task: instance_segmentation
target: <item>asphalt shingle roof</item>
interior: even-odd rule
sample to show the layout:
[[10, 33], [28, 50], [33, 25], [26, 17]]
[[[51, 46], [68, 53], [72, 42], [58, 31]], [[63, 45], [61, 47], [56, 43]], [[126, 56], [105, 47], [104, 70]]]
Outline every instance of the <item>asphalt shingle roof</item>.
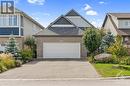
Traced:
[[[59, 17], [53, 22], [44, 30], [36, 34], [37, 35], [64, 35], [68, 36], [71, 35], [75, 35], [80, 36], [78, 35], [83, 35], [84, 29], [84, 28], [93, 27], [95, 26], [92, 25], [86, 20], [75, 11], [73, 10], [72, 10], [68, 12], [65, 16], [63, 15]], [[66, 26], [62, 27], [64, 26], [61, 27], [60, 25], [73, 25], [70, 27], [71, 26]], [[57, 25], [58, 26], [53, 26], [53, 25]]]
[[118, 18], [130, 18], [130, 13], [109, 13], [109, 14], [114, 16]]
[[55, 33], [61, 35], [79, 35], [79, 28], [71, 27], [52, 27], [48, 29]]

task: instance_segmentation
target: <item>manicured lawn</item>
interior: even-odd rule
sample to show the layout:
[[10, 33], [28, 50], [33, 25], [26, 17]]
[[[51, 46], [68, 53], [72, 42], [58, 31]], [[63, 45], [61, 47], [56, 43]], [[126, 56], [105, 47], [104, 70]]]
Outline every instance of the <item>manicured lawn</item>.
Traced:
[[[113, 77], [126, 76], [130, 76], [130, 70], [120, 69], [116, 68], [112, 68], [114, 67], [112, 66], [117, 64], [106, 64], [96, 63], [98, 64], [93, 64], [93, 65], [96, 69], [99, 74], [103, 77]], [[126, 67], [130, 68], [130, 66], [126, 65], [123, 66], [128, 66]]]

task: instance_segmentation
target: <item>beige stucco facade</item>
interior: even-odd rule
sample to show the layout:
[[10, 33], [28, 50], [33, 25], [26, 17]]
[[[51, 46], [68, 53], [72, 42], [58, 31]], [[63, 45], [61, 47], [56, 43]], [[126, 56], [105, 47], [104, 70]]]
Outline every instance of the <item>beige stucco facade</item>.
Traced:
[[60, 37], [62, 36], [58, 37], [53, 37], [55, 36], [51, 37], [53, 36], [45, 37], [46, 36], [42, 37], [44, 36], [40, 37], [36, 37], [37, 51], [37, 58], [39, 59], [43, 59], [43, 46], [44, 48], [43, 43], [47, 43], [51, 42], [52, 43], [56, 42], [57, 43], [61, 42], [62, 44], [62, 42], [65, 43], [65, 42], [70, 43], [80, 43], [81, 45], [81, 51], [80, 49], [81, 53], [82, 54], [80, 54], [82, 59], [85, 59], [83, 58], [87, 57], [87, 51], [83, 45], [82, 41], [82, 37], [69, 37], [71, 36], [67, 37], [62, 37], [64, 36]]
[[23, 25], [24, 27], [23, 28], [24, 32], [23, 33], [24, 37], [31, 36], [37, 33], [43, 29], [43, 28], [40, 27], [33, 22], [28, 19], [25, 17], [23, 17]]

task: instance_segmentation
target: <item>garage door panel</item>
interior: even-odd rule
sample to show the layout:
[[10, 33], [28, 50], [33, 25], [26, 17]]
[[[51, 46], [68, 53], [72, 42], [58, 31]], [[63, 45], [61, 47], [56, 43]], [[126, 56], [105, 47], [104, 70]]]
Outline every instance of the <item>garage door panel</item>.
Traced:
[[46, 58], [80, 58], [80, 43], [43, 43], [43, 57]]

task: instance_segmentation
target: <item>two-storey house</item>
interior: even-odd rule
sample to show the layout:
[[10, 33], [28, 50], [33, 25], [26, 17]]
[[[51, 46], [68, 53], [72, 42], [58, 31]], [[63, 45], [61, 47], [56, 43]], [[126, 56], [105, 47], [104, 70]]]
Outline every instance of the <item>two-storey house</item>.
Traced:
[[24, 47], [23, 46], [24, 39], [28, 36], [31, 36], [40, 31], [44, 29], [45, 28], [36, 21], [29, 16], [25, 13], [17, 9], [15, 9], [15, 13], [13, 14], [4, 14], [0, 13], [0, 51], [4, 51], [5, 47], [5, 43], [6, 43], [10, 35], [13, 34], [16, 39], [18, 43], [20, 48]]
[[85, 59], [83, 58], [87, 57], [87, 51], [83, 44], [82, 39], [83, 34], [85, 29], [92, 28], [94, 28], [94, 26], [87, 20], [83, 17], [77, 12], [73, 9], [64, 15], [62, 15], [55, 20], [46, 28], [42, 31], [38, 33], [35, 35], [37, 47], [37, 57], [40, 59], [57, 59], [55, 58], [62, 59]]
[[121, 35], [123, 38], [123, 42], [129, 44], [130, 42], [130, 13], [108, 13], [106, 16], [102, 26], [106, 31], [111, 32], [114, 36], [119, 35]]

